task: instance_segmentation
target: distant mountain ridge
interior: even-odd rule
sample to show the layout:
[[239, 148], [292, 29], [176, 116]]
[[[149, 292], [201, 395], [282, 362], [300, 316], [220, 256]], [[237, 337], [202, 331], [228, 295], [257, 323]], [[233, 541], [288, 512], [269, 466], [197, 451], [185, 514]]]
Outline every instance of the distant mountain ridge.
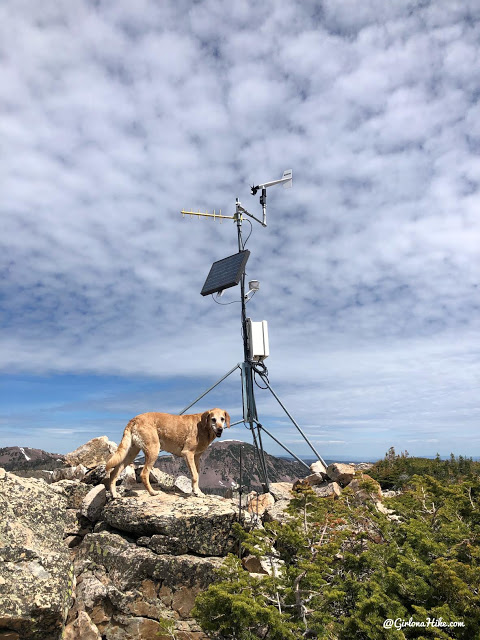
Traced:
[[63, 465], [63, 461], [65, 456], [61, 454], [51, 453], [38, 449], [26, 447], [13, 446], [11, 447], [0, 448], [0, 466], [7, 471], [18, 470], [27, 470], [42, 469], [51, 470], [59, 467]]
[[[235, 440], [216, 440], [202, 456], [201, 464], [200, 487], [212, 493], [221, 493], [240, 484], [240, 447], [242, 450], [242, 484], [246, 490], [261, 489], [262, 481], [255, 447], [251, 444]], [[9, 471], [51, 470], [64, 466], [65, 456], [26, 447], [7, 447], [0, 449], [0, 466]], [[292, 482], [296, 479], [308, 475], [309, 469], [294, 459], [289, 460], [265, 454], [268, 477], [270, 482]], [[184, 475], [191, 477], [184, 459], [169, 455], [163, 455], [158, 458], [155, 464], [156, 467], [173, 476]], [[135, 462], [143, 464], [143, 456], [139, 456]]]

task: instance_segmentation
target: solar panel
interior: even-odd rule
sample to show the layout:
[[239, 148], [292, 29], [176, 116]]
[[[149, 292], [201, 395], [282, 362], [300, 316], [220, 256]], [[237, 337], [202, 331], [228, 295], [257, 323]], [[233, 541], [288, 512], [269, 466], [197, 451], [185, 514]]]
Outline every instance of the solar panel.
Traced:
[[244, 250], [235, 254], [215, 262], [213, 264], [201, 291], [201, 295], [205, 296], [237, 285], [241, 278], [250, 254], [250, 250]]

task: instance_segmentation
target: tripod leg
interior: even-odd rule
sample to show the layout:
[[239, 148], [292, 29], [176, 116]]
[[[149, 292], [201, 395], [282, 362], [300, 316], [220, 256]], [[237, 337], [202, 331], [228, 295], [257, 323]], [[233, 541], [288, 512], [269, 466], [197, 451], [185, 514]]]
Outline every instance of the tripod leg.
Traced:
[[273, 390], [265, 376], [259, 373], [260, 376], [267, 386], [270, 391], [292, 422], [304, 439], [320, 461], [327, 467], [326, 463], [320, 455], [316, 450], [300, 427], [288, 411], [281, 401], [277, 394]]
[[190, 408], [211, 391], [228, 377], [236, 370], [241, 366], [237, 364], [224, 376], [213, 385], [195, 400], [181, 411], [178, 415], [182, 415]]

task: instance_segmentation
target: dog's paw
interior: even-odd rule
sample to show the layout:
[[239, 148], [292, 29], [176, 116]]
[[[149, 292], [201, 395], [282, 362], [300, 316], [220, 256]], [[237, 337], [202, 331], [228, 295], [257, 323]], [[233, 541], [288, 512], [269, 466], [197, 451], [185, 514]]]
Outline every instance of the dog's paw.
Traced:
[[197, 497], [203, 497], [206, 495], [200, 490], [196, 490], [198, 491], [193, 491], [193, 495]]
[[152, 496], [156, 496], [159, 495], [160, 492], [155, 490], [151, 490], [150, 492], [149, 490], [149, 494]]

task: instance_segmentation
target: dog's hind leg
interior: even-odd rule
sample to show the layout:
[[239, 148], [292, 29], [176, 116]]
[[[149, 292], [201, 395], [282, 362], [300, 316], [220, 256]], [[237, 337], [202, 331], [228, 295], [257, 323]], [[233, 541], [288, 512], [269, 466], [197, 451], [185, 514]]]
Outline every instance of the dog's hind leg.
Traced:
[[110, 490], [113, 498], [117, 498], [118, 496], [116, 489], [116, 483], [119, 476], [125, 467], [132, 463], [140, 451], [140, 446], [132, 445], [126, 456], [124, 460], [114, 467], [110, 473], [110, 478], [109, 482], [110, 486]]
[[158, 495], [159, 492], [154, 490], [151, 486], [149, 478], [151, 469], [152, 469], [158, 457], [160, 449], [160, 444], [158, 440], [154, 444], [150, 444], [148, 449], [143, 449], [145, 454], [145, 462], [144, 467], [141, 473], [141, 478], [144, 485], [151, 496]]

